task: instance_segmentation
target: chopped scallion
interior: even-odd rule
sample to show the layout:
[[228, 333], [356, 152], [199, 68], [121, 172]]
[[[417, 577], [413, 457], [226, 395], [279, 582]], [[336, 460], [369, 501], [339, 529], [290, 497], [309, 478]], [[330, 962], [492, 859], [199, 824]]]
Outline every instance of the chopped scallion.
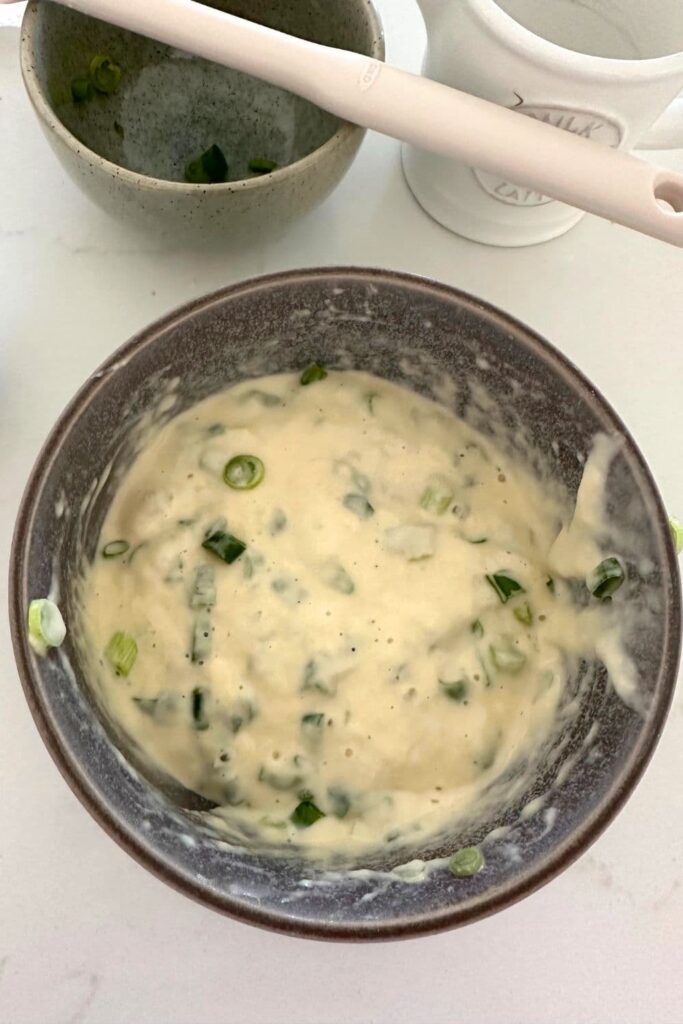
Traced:
[[108, 56], [100, 54], [93, 57], [90, 63], [89, 70], [90, 80], [95, 90], [101, 94], [108, 95], [115, 93], [119, 86], [122, 74], [121, 68]]
[[195, 687], [192, 692], [191, 710], [194, 728], [199, 731], [203, 731], [209, 728], [209, 723], [206, 717], [205, 701], [206, 691], [200, 687]]
[[290, 819], [297, 828], [307, 828], [314, 824], [325, 815], [313, 802], [311, 799], [304, 799], [299, 803], [290, 816]]
[[528, 602], [524, 602], [523, 604], [513, 609], [513, 615], [522, 625], [531, 626], [533, 623], [533, 612]]
[[496, 592], [501, 602], [506, 603], [513, 595], [525, 592], [521, 584], [508, 573], [504, 571], [500, 571], [492, 575], [486, 575], [485, 579]]
[[447, 697], [458, 703], [466, 703], [469, 692], [469, 687], [467, 682], [463, 679], [452, 681], [448, 681], [439, 679], [439, 683], [442, 690]]
[[480, 850], [476, 847], [465, 847], [456, 852], [449, 860], [448, 867], [451, 873], [456, 877], [461, 878], [470, 877], [481, 871], [485, 865], [485, 860]]
[[137, 643], [133, 637], [122, 631], [117, 631], [112, 636], [105, 650], [105, 655], [118, 676], [127, 677], [135, 664], [138, 652]]
[[48, 648], [59, 647], [64, 641], [66, 634], [66, 627], [58, 606], [53, 602], [47, 599], [35, 599], [30, 602], [28, 616], [29, 639], [31, 644], [38, 653], [44, 654]]
[[203, 543], [202, 547], [214, 554], [227, 564], [231, 564], [235, 561], [243, 554], [246, 549], [246, 544], [233, 536], [233, 535], [222, 530], [217, 530], [207, 537]]
[[587, 586], [592, 595], [599, 600], [603, 601], [609, 599], [621, 587], [625, 580], [625, 569], [617, 557], [610, 557], [601, 562], [586, 579]]
[[92, 84], [89, 78], [85, 76], [78, 76], [72, 80], [70, 87], [72, 100], [76, 104], [81, 104], [89, 101], [94, 97], [94, 92]]
[[471, 626], [471, 630], [472, 634], [479, 638], [483, 637], [484, 633], [484, 629], [483, 625], [480, 620], [475, 620]]
[[119, 557], [124, 554], [130, 549], [130, 543], [123, 539], [108, 542], [102, 549], [102, 556], [107, 559]]
[[366, 519], [373, 515], [375, 511], [373, 507], [364, 495], [360, 494], [349, 493], [343, 497], [343, 506], [362, 519]]
[[677, 554], [681, 554], [683, 551], [683, 522], [672, 516], [669, 520], [674, 546]]
[[316, 362], [314, 362], [307, 367], [300, 376], [300, 384], [304, 386], [310, 385], [311, 383], [324, 380], [328, 376], [328, 372], [323, 366]]
[[430, 482], [422, 493], [419, 502], [420, 506], [427, 511], [431, 511], [438, 515], [442, 515], [447, 512], [454, 498], [454, 494], [447, 480], [435, 477]]
[[514, 643], [510, 638], [505, 638], [495, 643], [490, 645], [490, 653], [493, 664], [499, 671], [514, 674], [519, 673], [526, 663], [526, 656]]
[[258, 457], [251, 455], [236, 455], [224, 466], [223, 479], [226, 484], [233, 489], [242, 490], [251, 490], [257, 487], [264, 479], [265, 471], [264, 464]]
[[277, 162], [266, 158], [254, 158], [249, 161], [248, 168], [250, 172], [257, 174], [268, 174], [276, 170], [278, 166]]
[[187, 182], [194, 184], [216, 184], [225, 182], [228, 174], [228, 164], [222, 151], [218, 145], [214, 144], [202, 154], [187, 164], [185, 171], [185, 178]]
[[325, 717], [324, 713], [308, 713], [303, 715], [301, 721], [302, 727], [318, 729], [323, 726]]

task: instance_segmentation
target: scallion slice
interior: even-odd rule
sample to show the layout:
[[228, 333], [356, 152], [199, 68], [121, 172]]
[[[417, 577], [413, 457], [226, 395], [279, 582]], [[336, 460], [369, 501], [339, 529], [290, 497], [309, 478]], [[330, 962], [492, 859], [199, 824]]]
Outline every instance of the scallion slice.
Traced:
[[64, 641], [66, 634], [66, 627], [58, 606], [53, 602], [47, 599], [35, 599], [30, 602], [28, 616], [29, 641], [38, 653], [44, 654], [48, 648], [59, 647]]
[[442, 690], [447, 697], [457, 703], [466, 703], [469, 692], [469, 685], [463, 678], [455, 681], [448, 681], [439, 679], [439, 684]]
[[526, 656], [514, 643], [510, 638], [504, 638], [490, 645], [490, 653], [493, 664], [499, 671], [511, 674], [516, 674], [523, 668], [526, 663]]
[[300, 384], [304, 386], [310, 385], [312, 383], [323, 380], [328, 376], [328, 372], [322, 365], [316, 362], [312, 362], [302, 373], [300, 379]]
[[531, 626], [533, 623], [533, 612], [528, 602], [524, 602], [523, 604], [513, 609], [513, 615], [522, 625]]
[[139, 651], [135, 639], [124, 631], [117, 631], [112, 636], [105, 650], [105, 656], [118, 676], [128, 677], [135, 663]]
[[264, 480], [265, 468], [261, 459], [252, 455], [237, 455], [230, 459], [224, 468], [223, 479], [226, 484], [233, 489], [242, 490], [253, 490]]
[[483, 625], [480, 620], [475, 620], [472, 624], [470, 628], [473, 635], [479, 638], [483, 637], [484, 633], [484, 629]]
[[71, 81], [70, 89], [72, 99], [75, 104], [80, 104], [88, 102], [93, 98], [94, 92], [92, 84], [89, 78], [85, 76], [78, 76]]
[[203, 731], [209, 728], [209, 723], [206, 717], [206, 711], [205, 704], [206, 692], [202, 687], [197, 687], [192, 690], [191, 707], [192, 717], [194, 728], [199, 731]]
[[615, 592], [622, 586], [626, 577], [623, 565], [617, 557], [609, 557], [601, 562], [586, 579], [586, 585], [593, 596], [599, 600], [604, 601], [612, 597]]
[[218, 145], [214, 144], [203, 153], [188, 163], [185, 170], [185, 178], [187, 182], [194, 184], [216, 184], [225, 182], [228, 175], [228, 163], [222, 151]]
[[263, 157], [254, 158], [249, 161], [248, 168], [250, 172], [263, 175], [271, 173], [278, 168], [277, 162]]
[[229, 533], [222, 530], [217, 530], [204, 540], [202, 547], [215, 555], [227, 564], [231, 564], [235, 561], [243, 554], [246, 549], [247, 545]]
[[507, 572], [502, 570], [492, 575], [486, 575], [485, 579], [496, 592], [501, 602], [505, 603], [514, 595], [525, 592], [523, 586], [513, 577]]
[[470, 877], [481, 871], [485, 865], [485, 860], [480, 850], [476, 847], [465, 847], [456, 852], [450, 859], [448, 865], [449, 870], [455, 877], [462, 878]]
[[290, 819], [297, 828], [306, 828], [311, 826], [326, 815], [313, 803], [312, 799], [304, 799], [299, 803], [290, 816]]
[[108, 559], [120, 557], [128, 551], [130, 547], [130, 543], [123, 539], [119, 539], [106, 543], [102, 549], [102, 556]]
[[98, 54], [92, 58], [89, 68], [89, 77], [95, 90], [101, 94], [108, 95], [115, 93], [120, 83], [122, 74], [121, 68], [109, 56]]
[[318, 729], [323, 726], [325, 717], [324, 713], [308, 713], [302, 716], [301, 723], [303, 728], [309, 728]]
[[343, 497], [343, 506], [363, 520], [372, 516], [375, 511], [373, 507], [364, 495], [360, 494], [349, 493]]
[[683, 522], [672, 516], [669, 520], [674, 546], [677, 554], [681, 554], [683, 551]]

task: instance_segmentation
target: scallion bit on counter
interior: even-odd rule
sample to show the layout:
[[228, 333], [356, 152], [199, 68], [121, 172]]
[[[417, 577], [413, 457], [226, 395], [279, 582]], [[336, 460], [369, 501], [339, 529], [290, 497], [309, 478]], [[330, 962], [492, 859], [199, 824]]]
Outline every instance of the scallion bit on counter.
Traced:
[[262, 175], [271, 173], [278, 168], [277, 162], [263, 157], [258, 157], [250, 159], [248, 166], [249, 171], [253, 173]]
[[675, 517], [671, 516], [669, 520], [674, 546], [677, 554], [681, 554], [683, 551], [683, 523]]

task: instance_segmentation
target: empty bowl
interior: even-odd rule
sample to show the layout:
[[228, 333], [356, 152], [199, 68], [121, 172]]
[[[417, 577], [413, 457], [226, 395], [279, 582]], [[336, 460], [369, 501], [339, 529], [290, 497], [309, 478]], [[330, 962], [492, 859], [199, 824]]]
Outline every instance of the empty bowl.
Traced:
[[[299, 97], [247, 75], [195, 57], [56, 4], [33, 1], [26, 8], [21, 35], [21, 66], [27, 92], [50, 144], [72, 178], [87, 195], [116, 218], [183, 238], [241, 240], [263, 233], [276, 234], [316, 206], [335, 188], [350, 166], [365, 134], [362, 128], [342, 121]], [[336, 0], [335, 4], [269, 0], [216, 0], [211, 6], [302, 38], [384, 59], [383, 29], [370, 0]], [[185, 181], [188, 164], [216, 145], [228, 163], [223, 183]], [[121, 72], [103, 93], [88, 85], [91, 60], [107, 56]]]

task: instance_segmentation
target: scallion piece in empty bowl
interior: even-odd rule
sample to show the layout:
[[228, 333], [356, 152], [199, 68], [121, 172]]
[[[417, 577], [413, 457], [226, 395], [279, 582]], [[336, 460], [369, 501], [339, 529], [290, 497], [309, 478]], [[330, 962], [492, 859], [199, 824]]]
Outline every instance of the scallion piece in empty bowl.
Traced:
[[683, 522], [672, 516], [669, 520], [673, 540], [677, 555], [683, 553]]
[[135, 664], [138, 652], [137, 644], [133, 637], [123, 631], [117, 631], [112, 636], [105, 650], [105, 656], [118, 676], [127, 677]]
[[224, 482], [230, 487], [237, 490], [251, 490], [257, 487], [263, 480], [265, 473], [264, 463], [258, 457], [251, 455], [237, 455], [230, 459], [224, 468], [223, 477]]
[[89, 101], [94, 97], [94, 92], [92, 84], [89, 78], [85, 76], [78, 76], [71, 81], [70, 89], [72, 99], [75, 104], [81, 104]]
[[476, 847], [465, 847], [456, 852], [449, 860], [448, 867], [451, 873], [456, 877], [461, 878], [472, 877], [483, 869], [485, 865], [484, 858], [480, 850]]
[[38, 653], [45, 654], [48, 648], [59, 647], [65, 639], [66, 629], [62, 615], [57, 605], [48, 599], [34, 599], [29, 606], [28, 619], [29, 639], [32, 646]]
[[188, 183], [197, 184], [216, 184], [225, 182], [228, 175], [228, 163], [222, 151], [218, 145], [214, 144], [203, 153], [188, 163], [185, 170], [185, 179]]
[[98, 54], [92, 58], [89, 68], [90, 80], [95, 90], [101, 94], [108, 95], [115, 93], [120, 83], [122, 73], [120, 67], [108, 55]]
[[260, 157], [261, 158], [254, 158], [249, 161], [248, 168], [250, 172], [263, 175], [271, 173], [278, 168], [277, 162], [269, 159]]
[[604, 601], [612, 597], [615, 592], [621, 587], [625, 580], [625, 569], [617, 557], [609, 557], [601, 562], [586, 579], [586, 585], [593, 596], [599, 600]]

